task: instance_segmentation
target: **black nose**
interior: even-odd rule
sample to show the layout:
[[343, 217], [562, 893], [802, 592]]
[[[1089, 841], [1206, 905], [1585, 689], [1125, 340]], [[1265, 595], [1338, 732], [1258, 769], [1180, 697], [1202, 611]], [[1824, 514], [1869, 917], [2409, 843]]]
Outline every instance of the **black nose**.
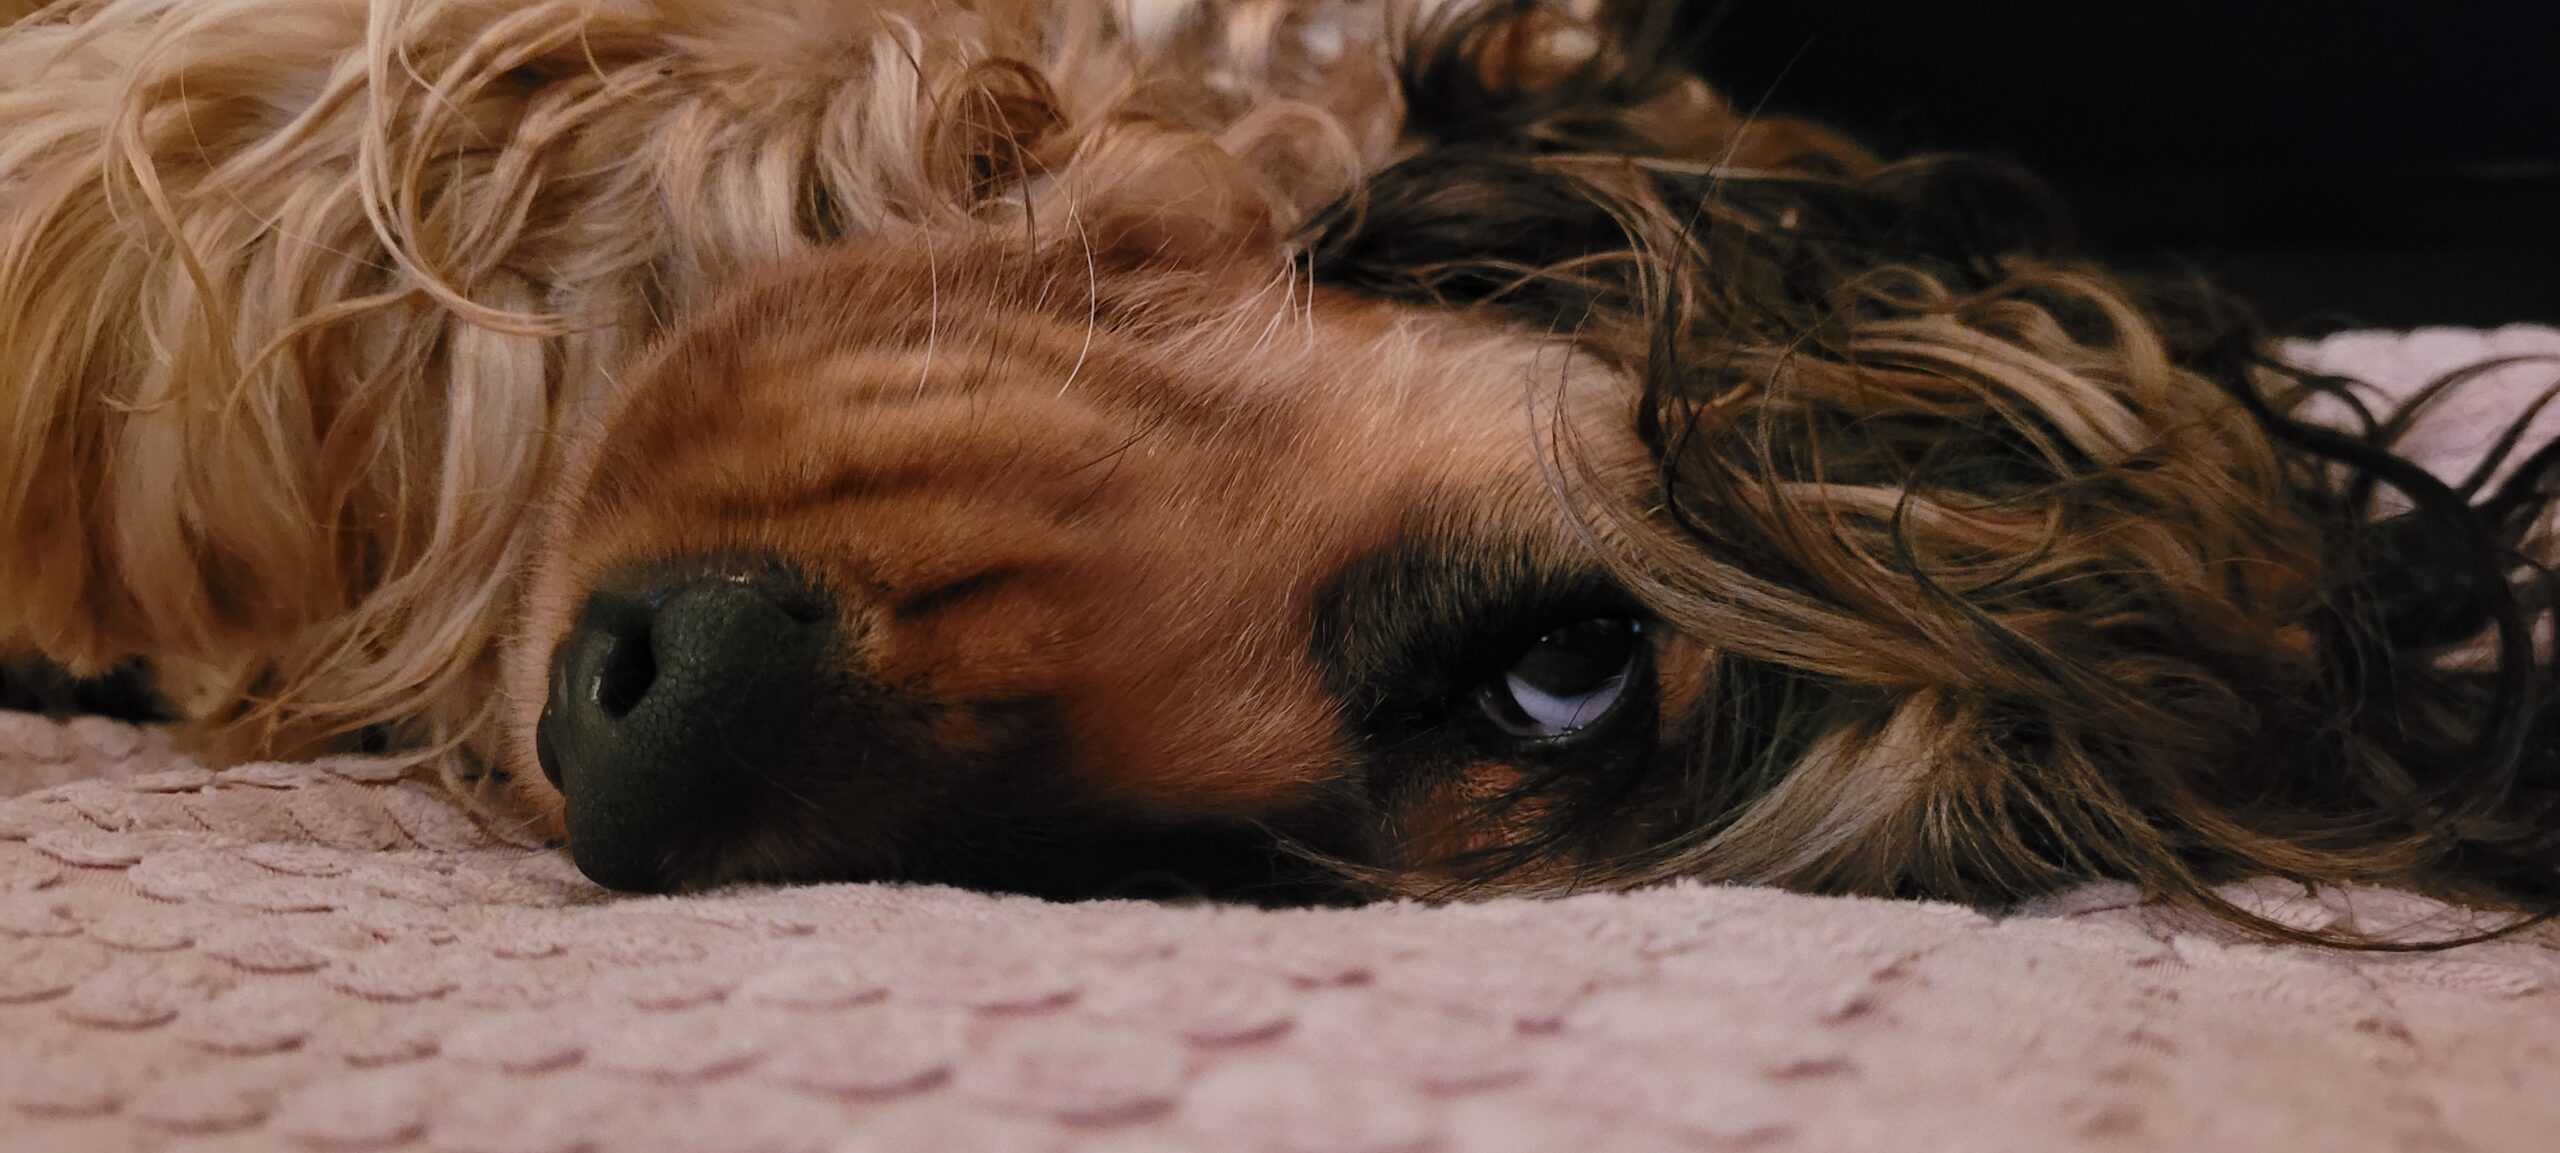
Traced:
[[819, 692], [833, 632], [827, 601], [811, 587], [771, 565], [703, 562], [638, 570], [607, 579], [587, 600], [577, 622], [553, 654], [548, 699], [537, 730], [537, 751], [544, 773], [563, 792], [571, 856], [589, 878], [615, 889], [657, 891], [675, 883], [677, 855], [718, 835], [722, 815], [736, 811], [739, 790], [773, 778]]

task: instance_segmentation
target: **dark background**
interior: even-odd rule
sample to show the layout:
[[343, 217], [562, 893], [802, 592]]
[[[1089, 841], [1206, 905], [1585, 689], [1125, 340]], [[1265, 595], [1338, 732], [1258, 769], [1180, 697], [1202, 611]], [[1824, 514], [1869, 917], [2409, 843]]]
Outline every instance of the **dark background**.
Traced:
[[2387, 3], [2376, 0], [2136, 0], [2130, 3], [2008, 0], [1692, 0], [1709, 24], [1704, 70], [1739, 106], [1819, 118], [1893, 154], [1939, 149], [1987, 152], [2023, 162], [2055, 183], [2078, 210], [2086, 237], [2104, 255], [2136, 266], [2202, 267], [2253, 300], [2270, 324], [2303, 335], [2344, 327], [2560, 321], [2560, 2], [2541, 0]]

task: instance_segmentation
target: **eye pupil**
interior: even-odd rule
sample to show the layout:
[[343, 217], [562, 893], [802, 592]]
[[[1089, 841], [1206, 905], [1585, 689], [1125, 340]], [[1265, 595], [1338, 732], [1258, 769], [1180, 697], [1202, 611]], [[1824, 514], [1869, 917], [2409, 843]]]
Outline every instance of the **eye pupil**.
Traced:
[[1531, 647], [1506, 674], [1546, 693], [1563, 696], [1589, 693], [1625, 671], [1636, 635], [1630, 621], [1606, 619], [1582, 622], [1547, 634]]
[[1556, 629], [1532, 644], [1498, 679], [1479, 693], [1485, 713], [1504, 731], [1518, 738], [1545, 739], [1568, 735], [1587, 728], [1609, 715], [1623, 698], [1642, 642], [1640, 625], [1626, 618], [1595, 618]]

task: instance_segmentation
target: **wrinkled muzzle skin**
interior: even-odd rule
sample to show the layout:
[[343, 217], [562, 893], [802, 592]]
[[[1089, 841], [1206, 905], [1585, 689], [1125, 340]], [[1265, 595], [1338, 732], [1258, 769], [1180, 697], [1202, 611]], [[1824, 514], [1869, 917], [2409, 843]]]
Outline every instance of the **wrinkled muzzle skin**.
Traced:
[[[1187, 887], [1284, 895], [1304, 879], [1300, 851], [1371, 864], [1408, 865], [1434, 822], [1355, 734], [1361, 678], [1393, 664], [1346, 657], [1342, 623], [1403, 609], [1343, 610], [1363, 568], [1420, 542], [1488, 542], [1539, 567], [1599, 568], [1570, 493], [1591, 475], [1645, 473], [1631, 427], [1632, 386], [1552, 339], [1461, 314], [1388, 305], [1309, 288], [1278, 259], [1246, 250], [1176, 264], [1158, 236], [1144, 253], [1029, 243], [1021, 237], [856, 244], [773, 273], [678, 330], [575, 443], [508, 663], [510, 761], [532, 807], [562, 827], [582, 868], [616, 887], [659, 890], [739, 879], [915, 879], [1073, 896], [1163, 872]], [[1561, 433], [1578, 459], [1569, 485], [1552, 458]], [[1465, 792], [1463, 771], [1434, 788]]]

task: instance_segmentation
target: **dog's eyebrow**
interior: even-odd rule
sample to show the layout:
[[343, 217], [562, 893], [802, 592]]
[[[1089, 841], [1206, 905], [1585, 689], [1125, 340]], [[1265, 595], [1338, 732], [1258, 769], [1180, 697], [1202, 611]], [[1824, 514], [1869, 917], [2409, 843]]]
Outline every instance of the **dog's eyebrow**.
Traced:
[[1418, 516], [1388, 543], [1350, 560], [1319, 586], [1314, 598], [1311, 654], [1329, 692], [1343, 703], [1345, 719], [1358, 736], [1423, 722], [1550, 628], [1580, 617], [1639, 613], [1637, 602], [1591, 557], [1564, 554], [1529, 538], [1494, 531], [1454, 528]]

